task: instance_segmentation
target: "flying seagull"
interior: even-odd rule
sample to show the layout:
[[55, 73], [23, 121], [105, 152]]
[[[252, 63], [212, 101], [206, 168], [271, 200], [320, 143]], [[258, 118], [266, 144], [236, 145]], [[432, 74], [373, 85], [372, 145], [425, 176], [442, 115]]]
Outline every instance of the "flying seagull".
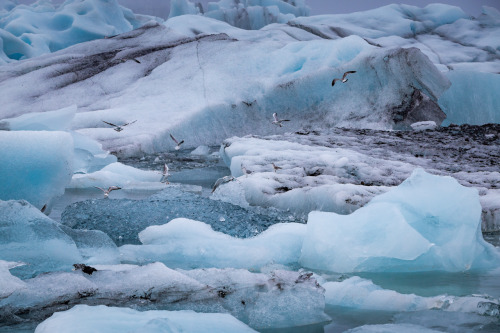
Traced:
[[235, 179], [233, 176], [224, 176], [226, 177], [219, 178], [215, 183], [211, 192], [212, 194], [221, 184], [226, 183]]
[[165, 162], [162, 173], [162, 177], [160, 181], [160, 182], [164, 183], [169, 184], [168, 177], [169, 175], [170, 177], [169, 170], [169, 169], [166, 163]]
[[171, 138], [176, 144], [175, 150], [179, 150], [181, 145], [184, 143], [184, 140], [182, 140], [179, 142], [171, 133], [170, 136]]
[[356, 73], [356, 71], [348, 71], [344, 73], [342, 79], [336, 78], [334, 78], [332, 82], [332, 86], [334, 86], [336, 81], [340, 81], [339, 80], [343, 83], [347, 82], [349, 80], [346, 78], [348, 74]]
[[135, 123], [138, 120], [134, 120], [134, 121], [121, 125], [115, 125], [115, 124], [104, 121], [103, 122], [114, 127], [113, 129], [118, 132], [121, 132], [125, 126]]
[[103, 193], [105, 198], [108, 198], [110, 192], [114, 190], [120, 190], [121, 188], [117, 186], [111, 186], [106, 190], [102, 188], [95, 186], [94, 186], [95, 188], [99, 189], [104, 192]]
[[283, 127], [282, 122], [289, 121], [291, 120], [284, 119], [280, 120], [281, 119], [278, 119], [276, 111], [274, 114], [273, 112], [273, 119], [272, 123], [280, 127]]
[[276, 166], [273, 162], [272, 164], [274, 171], [275, 172], [280, 169], [282, 169], [282, 167]]

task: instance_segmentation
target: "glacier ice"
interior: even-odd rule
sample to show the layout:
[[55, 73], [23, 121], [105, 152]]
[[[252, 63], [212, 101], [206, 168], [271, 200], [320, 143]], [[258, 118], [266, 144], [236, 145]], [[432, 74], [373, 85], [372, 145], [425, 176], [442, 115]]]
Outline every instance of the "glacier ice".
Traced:
[[347, 333], [396, 333], [400, 332], [415, 333], [436, 333], [441, 331], [436, 330], [432, 329], [416, 324], [381, 324], [379, 325], [365, 325], [352, 329], [345, 331]]
[[288, 214], [263, 215], [228, 203], [214, 200], [191, 193], [186, 192], [177, 186], [168, 185], [164, 190], [148, 198], [140, 200], [120, 199], [112, 200], [96, 199], [73, 203], [67, 207], [62, 214], [62, 223], [72, 228], [79, 229], [101, 230], [110, 236], [117, 244], [130, 243], [139, 244], [138, 234], [148, 226], [157, 225], [162, 225], [177, 217], [183, 217], [207, 223], [215, 230], [234, 236], [243, 238], [253, 236], [265, 230], [270, 226], [278, 222], [288, 222]]
[[102, 305], [97, 306], [77, 305], [69, 310], [62, 312], [57, 312], [37, 326], [35, 333], [69, 332], [73, 333], [96, 332], [118, 332], [122, 331], [133, 332], [156, 332], [160, 333], [173, 332], [249, 332], [257, 332], [227, 313], [199, 313], [187, 310], [179, 311], [139, 311], [128, 308], [109, 307]]
[[153, 19], [162, 20], [157, 18], [140, 15], [136, 15], [129, 9], [119, 6], [117, 0], [87, 0], [83, 1], [68, 1], [56, 7], [48, 1], [37, 2], [29, 6], [12, 4], [3, 8], [5, 11], [0, 12], [0, 47], [0, 64], [33, 57], [59, 50], [78, 43], [123, 33], [139, 27], [147, 21]]
[[24, 281], [25, 285], [15, 290], [6, 298], [0, 300], [0, 318], [6, 318], [5, 325], [11, 320], [43, 320], [57, 311], [67, 310], [77, 304], [117, 306], [127, 306], [143, 310], [192, 310], [200, 312], [211, 312], [228, 313], [255, 329], [298, 326], [326, 321], [330, 319], [324, 312], [324, 290], [310, 274], [302, 272], [283, 271], [277, 270], [267, 274], [250, 272], [246, 270], [226, 269], [206, 269], [187, 271], [175, 271], [160, 263], [155, 263], [143, 266], [123, 265], [93, 265], [98, 270], [91, 275], [80, 272], [54, 272]]
[[73, 171], [73, 141], [71, 135], [65, 132], [53, 131], [0, 131], [0, 185], [0, 200], [26, 200], [39, 209], [49, 205], [53, 198], [64, 193], [64, 188], [69, 184]]
[[215, 232], [209, 225], [196, 221], [183, 218], [177, 218], [163, 225], [149, 227], [139, 233], [139, 238], [143, 245], [124, 245], [120, 247], [120, 257], [123, 263], [141, 264], [159, 261], [172, 268], [190, 269], [195, 268], [224, 268], [228, 267], [235, 268], [242, 268], [257, 270], [267, 265], [289, 265], [296, 264], [299, 258], [306, 227], [304, 224], [293, 223], [275, 224], [258, 235], [251, 238], [241, 239], [229, 236], [220, 232]]
[[69, 270], [73, 264], [82, 261], [82, 257], [74, 241], [56, 223], [25, 201], [0, 201], [0, 231], [0, 259], [10, 261], [19, 261], [27, 264], [12, 269], [17, 275], [23, 277], [28, 277], [45, 272], [59, 270]]
[[305, 267], [339, 272], [370, 271], [398, 272], [403, 271], [445, 271], [456, 272], [478, 269], [490, 269], [498, 264], [499, 255], [493, 246], [483, 240], [480, 227], [481, 208], [476, 190], [463, 187], [453, 178], [430, 175], [421, 169], [416, 169], [409, 178], [400, 185], [372, 199], [369, 204], [349, 215], [343, 216], [334, 213], [318, 212], [310, 212], [300, 262]]
[[[436, 103], [439, 97], [449, 86], [449, 80], [440, 73], [424, 54], [415, 48], [378, 48], [355, 36], [334, 40], [290, 41], [290, 36], [286, 39], [253, 41], [236, 39], [226, 34], [186, 36], [175, 30], [162, 25], [150, 23], [143, 27], [110, 39], [87, 42], [51, 54], [13, 64], [0, 70], [0, 88], [8, 97], [2, 111], [8, 118], [22, 113], [23, 101], [35, 99], [30, 105], [30, 111], [37, 112], [54, 109], [63, 102], [76, 104], [78, 109], [74, 122], [77, 131], [102, 143], [104, 148], [122, 156], [138, 156], [172, 149], [174, 145], [169, 135], [185, 138], [184, 148], [218, 144], [231, 135], [271, 134], [300, 129], [305, 126], [334, 126], [390, 128], [396, 125], [425, 120], [443, 121], [444, 114]], [[358, 71], [346, 84], [331, 87], [331, 78], [353, 68]], [[273, 111], [292, 119], [284, 128], [278, 129], [270, 123]], [[125, 123], [139, 118], [137, 122], [118, 133], [102, 122]], [[13, 87], [28, 82], [34, 88], [21, 90]], [[137, 58], [141, 63], [125, 60]], [[241, 77], [245, 77], [245, 85], [241, 84]], [[35, 84], [41, 80], [47, 84]]]
[[292, 1], [284, 0], [221, 0], [217, 2], [209, 2], [206, 11], [198, 2], [196, 5], [187, 0], [172, 0], [170, 8], [169, 19], [177, 16], [189, 14], [198, 14], [215, 19], [226, 22], [230, 25], [244, 29], [257, 30], [267, 25], [274, 23], [285, 23], [296, 17], [309, 15], [310, 9], [305, 4], [305, 0], [296, 0]]

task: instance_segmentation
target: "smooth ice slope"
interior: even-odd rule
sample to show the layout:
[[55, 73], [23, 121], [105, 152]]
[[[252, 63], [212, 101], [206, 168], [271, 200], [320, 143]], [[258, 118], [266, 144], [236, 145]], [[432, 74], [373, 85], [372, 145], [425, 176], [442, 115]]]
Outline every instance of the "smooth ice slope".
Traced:
[[0, 259], [11, 261], [19, 261], [27, 264], [15, 268], [16, 275], [23, 277], [30, 277], [37, 274], [57, 270], [67, 270], [71, 269], [74, 263], [82, 262], [82, 258], [74, 241], [52, 220], [25, 201], [0, 201]]
[[65, 132], [31, 131], [0, 131], [0, 185], [0, 200], [26, 200], [39, 209], [46, 205], [50, 204], [51, 199], [64, 193], [64, 188], [69, 184], [73, 171], [73, 141], [71, 135]]
[[272, 264], [284, 265], [297, 263], [305, 233], [306, 226], [302, 224], [290, 223], [274, 225], [255, 237], [243, 239], [236, 238], [213, 230], [209, 225], [196, 221], [183, 218], [178, 218], [160, 226], [151, 226], [139, 233], [139, 238], [144, 245], [125, 245], [120, 247], [121, 262], [141, 264], [159, 261], [170, 267], [187, 269], [196, 268], [224, 268], [228, 267], [258, 270], [264, 266]]
[[188, 0], [172, 0], [169, 15], [169, 19], [180, 15], [193, 14], [200, 14], [215, 19], [226, 22], [233, 26], [245, 29], [257, 30], [271, 23], [285, 23], [296, 17], [309, 15], [310, 9], [305, 4], [304, 0], [225, 0], [221, 0], [217, 2], [209, 2], [206, 11], [199, 3], [195, 4]]
[[82, 1], [67, 1], [56, 7], [48, 1], [40, 1], [30, 5], [7, 6], [5, 11], [0, 11], [0, 64], [12, 62], [16, 60], [35, 57], [43, 54], [56, 51], [78, 43], [123, 33], [139, 27], [149, 20], [154, 19], [159, 19], [135, 14], [129, 9], [119, 6], [117, 0], [86, 0]]
[[447, 271], [454, 272], [475, 269], [489, 269], [498, 266], [499, 254], [495, 248], [483, 240], [480, 228], [481, 207], [476, 189], [462, 187], [454, 178], [434, 176], [426, 173], [421, 169], [416, 169], [411, 176], [400, 185], [374, 198], [369, 204], [349, 215], [343, 216], [334, 213], [316, 212], [310, 213], [307, 228], [307, 234], [303, 245], [300, 263], [306, 267], [339, 272], [368, 271]]
[[97, 332], [116, 333], [125, 331], [158, 333], [193, 332], [223, 332], [256, 332], [229, 314], [217, 313], [199, 313], [192, 311], [139, 311], [127, 308], [108, 307], [103, 305], [98, 306], [77, 305], [71, 309], [63, 312], [58, 312], [37, 326], [35, 333], [48, 333], [57, 332], [80, 333]]

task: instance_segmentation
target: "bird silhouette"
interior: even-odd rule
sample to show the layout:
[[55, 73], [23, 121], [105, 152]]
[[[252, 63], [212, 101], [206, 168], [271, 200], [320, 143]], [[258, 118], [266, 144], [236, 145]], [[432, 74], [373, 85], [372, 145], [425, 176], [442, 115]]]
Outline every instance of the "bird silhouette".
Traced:
[[291, 120], [285, 119], [278, 119], [277, 114], [278, 113], [273, 113], [273, 119], [272, 123], [280, 127], [281, 127], [283, 126], [282, 122], [289, 121]]
[[127, 123], [126, 123], [122, 125], [117, 125], [109, 122], [103, 121], [105, 123], [114, 127], [113, 129], [118, 132], [121, 132], [123, 129], [123, 127], [127, 126], [136, 122], [138, 120], [134, 120], [134, 121]]
[[348, 71], [344, 73], [341, 79], [339, 78], [334, 78], [332, 82], [332, 86], [334, 86], [336, 81], [340, 81], [339, 80], [343, 83], [347, 82], [349, 80], [346, 78], [348, 74], [356, 73], [356, 71]]
[[170, 136], [171, 138], [176, 144], [175, 150], [179, 150], [181, 145], [184, 143], [184, 140], [178, 141], [171, 133]]

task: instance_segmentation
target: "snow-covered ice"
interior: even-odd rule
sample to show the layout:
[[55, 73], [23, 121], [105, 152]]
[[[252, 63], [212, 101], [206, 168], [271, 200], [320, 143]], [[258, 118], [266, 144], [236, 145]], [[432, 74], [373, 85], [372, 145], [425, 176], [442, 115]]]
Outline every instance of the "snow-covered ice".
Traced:
[[187, 310], [181, 311], [139, 311], [128, 308], [108, 307], [103, 305], [97, 306], [77, 305], [69, 310], [62, 312], [57, 312], [37, 326], [35, 333], [45, 333], [60, 332], [77, 333], [98, 332], [156, 332], [160, 333], [173, 332], [219, 332], [223, 333], [244, 332], [257, 332], [228, 314], [218, 313], [199, 313]]
[[335, 213], [313, 212], [309, 214], [306, 236], [304, 240], [300, 262], [305, 267], [339, 272], [372, 271], [386, 272], [429, 271], [434, 270], [456, 272], [471, 270], [486, 270], [498, 266], [500, 256], [497, 250], [490, 244], [485, 242], [481, 233], [481, 208], [477, 190], [463, 187], [453, 178], [430, 175], [421, 169], [416, 169], [409, 178], [400, 185], [372, 199], [369, 204], [349, 215], [339, 215]]

